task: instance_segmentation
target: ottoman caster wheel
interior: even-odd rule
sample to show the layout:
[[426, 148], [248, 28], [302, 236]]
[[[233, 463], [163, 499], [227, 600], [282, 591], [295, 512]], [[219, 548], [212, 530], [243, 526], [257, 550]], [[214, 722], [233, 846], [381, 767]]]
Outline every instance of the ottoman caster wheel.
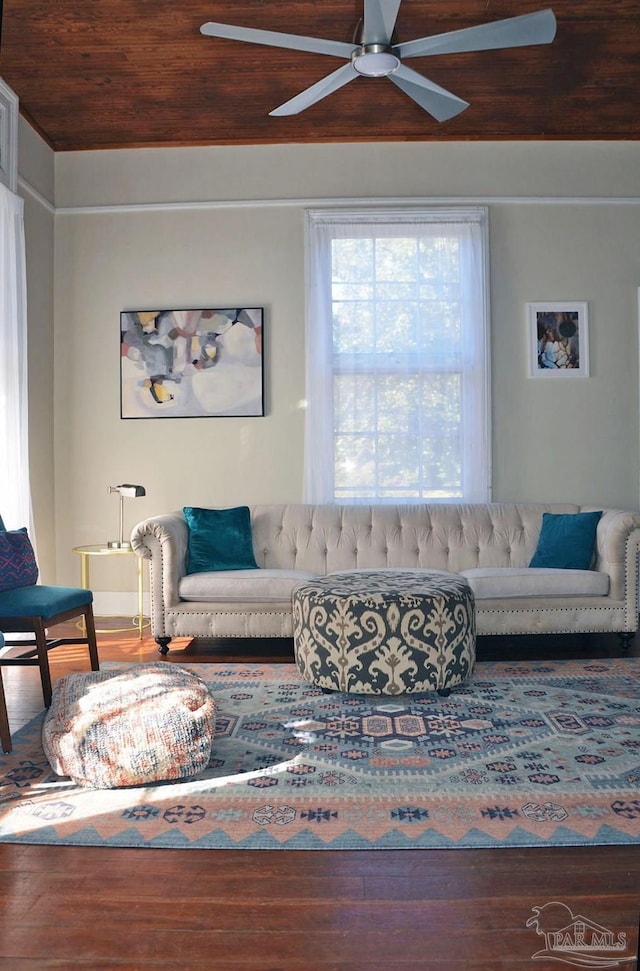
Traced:
[[451, 693], [451, 688], [440, 688], [442, 689], [437, 689], [437, 694], [442, 697], [448, 697]]

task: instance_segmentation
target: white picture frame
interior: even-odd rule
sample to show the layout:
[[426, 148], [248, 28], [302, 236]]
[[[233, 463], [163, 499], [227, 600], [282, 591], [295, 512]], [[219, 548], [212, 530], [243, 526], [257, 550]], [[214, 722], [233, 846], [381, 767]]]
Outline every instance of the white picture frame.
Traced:
[[527, 303], [527, 326], [529, 357], [529, 377], [545, 379], [582, 378], [589, 376], [589, 327], [587, 302], [559, 301]]

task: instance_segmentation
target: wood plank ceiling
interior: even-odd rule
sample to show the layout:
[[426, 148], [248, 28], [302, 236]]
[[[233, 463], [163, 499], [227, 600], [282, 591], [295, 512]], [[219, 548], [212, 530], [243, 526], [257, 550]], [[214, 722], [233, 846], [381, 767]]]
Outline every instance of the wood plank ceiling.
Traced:
[[528, 13], [551, 6], [559, 23], [556, 39], [551, 45], [510, 50], [414, 58], [411, 67], [471, 103], [469, 108], [448, 122], [437, 122], [385, 79], [359, 78], [297, 116], [273, 118], [267, 112], [345, 63], [332, 57], [205, 37], [198, 32], [202, 22], [214, 21], [351, 42], [362, 11], [362, 0], [235, 0], [43, 0], [4, 0], [0, 74], [19, 96], [21, 111], [56, 151], [156, 146], [355, 141], [511, 139], [639, 139], [640, 131], [640, 0], [403, 0], [397, 23], [398, 42]]

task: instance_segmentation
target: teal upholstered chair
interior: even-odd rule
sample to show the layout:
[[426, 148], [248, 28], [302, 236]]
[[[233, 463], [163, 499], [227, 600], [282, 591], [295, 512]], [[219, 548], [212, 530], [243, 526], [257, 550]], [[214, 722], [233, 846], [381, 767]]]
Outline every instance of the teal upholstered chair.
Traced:
[[[20, 648], [20, 652], [0, 653], [0, 665], [30, 665], [39, 667], [45, 707], [50, 706], [52, 690], [48, 656], [49, 651], [62, 644], [87, 644], [92, 670], [99, 670], [99, 665], [93, 609], [93, 593], [88, 589], [36, 584], [37, 568], [32, 548], [25, 530], [6, 531], [0, 517], [0, 630], [4, 632], [5, 647]], [[82, 617], [84, 636], [62, 636], [55, 638], [49, 636], [49, 630], [63, 622]], [[13, 639], [8, 635], [19, 634], [32, 634], [28, 639]]]

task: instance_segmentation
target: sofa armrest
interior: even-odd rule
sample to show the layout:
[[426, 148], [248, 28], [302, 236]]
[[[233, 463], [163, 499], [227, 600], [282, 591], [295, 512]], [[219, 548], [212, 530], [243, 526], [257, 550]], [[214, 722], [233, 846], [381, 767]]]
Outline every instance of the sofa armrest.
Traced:
[[615, 600], [624, 601], [626, 606], [628, 630], [635, 630], [638, 625], [638, 563], [640, 552], [640, 513], [613, 509], [605, 509], [598, 525], [596, 540], [596, 569], [609, 573], [610, 579], [610, 587], [609, 596]]
[[179, 581], [186, 571], [188, 540], [188, 528], [182, 512], [176, 512], [156, 516], [145, 520], [134, 526], [131, 537], [132, 548], [137, 555], [149, 561], [150, 607], [151, 627], [155, 637], [165, 636], [165, 612], [166, 608], [179, 602], [178, 585]]

